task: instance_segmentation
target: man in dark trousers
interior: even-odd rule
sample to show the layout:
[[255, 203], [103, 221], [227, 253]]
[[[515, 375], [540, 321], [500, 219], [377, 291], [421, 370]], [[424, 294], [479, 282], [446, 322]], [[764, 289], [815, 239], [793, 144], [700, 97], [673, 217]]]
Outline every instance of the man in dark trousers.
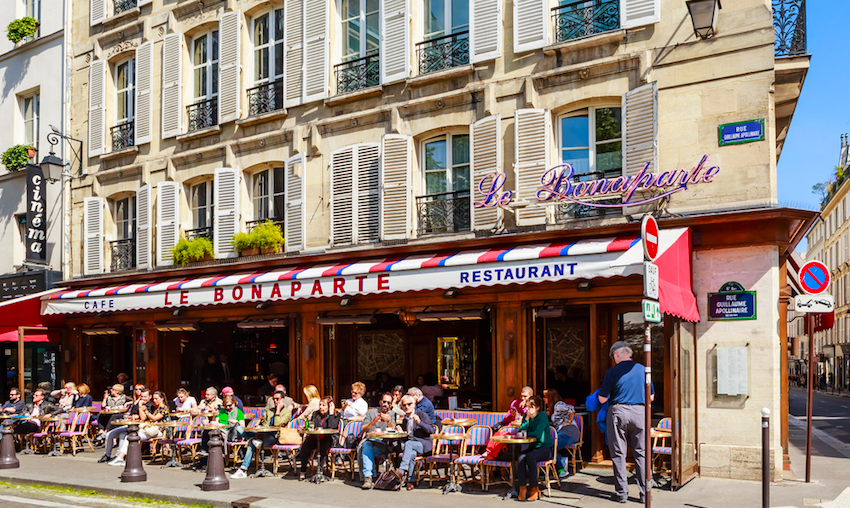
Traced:
[[[626, 465], [627, 445], [632, 448], [636, 469], [636, 476], [640, 492], [640, 502], [645, 502], [646, 485], [645, 416], [645, 366], [632, 361], [633, 350], [626, 342], [618, 341], [611, 346], [609, 354], [617, 364], [606, 372], [598, 397], [601, 403], [609, 402], [609, 409], [606, 422], [609, 449], [613, 465], [616, 490], [611, 499], [620, 503], [626, 503], [628, 496], [628, 481]], [[654, 400], [654, 387], [649, 401]]]

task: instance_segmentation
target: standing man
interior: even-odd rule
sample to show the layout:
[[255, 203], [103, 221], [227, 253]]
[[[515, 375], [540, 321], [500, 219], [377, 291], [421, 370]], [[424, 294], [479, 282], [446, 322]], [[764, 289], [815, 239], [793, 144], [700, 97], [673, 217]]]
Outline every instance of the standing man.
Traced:
[[[611, 499], [620, 503], [626, 503], [628, 496], [628, 481], [626, 465], [627, 445], [632, 448], [636, 469], [636, 476], [640, 492], [640, 502], [645, 502], [646, 485], [645, 416], [645, 367], [631, 359], [633, 352], [630, 346], [624, 341], [618, 341], [611, 346], [609, 353], [616, 365], [609, 369], [606, 373], [597, 397], [601, 403], [609, 402], [609, 409], [606, 422], [609, 448], [614, 470], [616, 490]], [[655, 397], [653, 388], [650, 403]]]
[[278, 383], [278, 377], [276, 373], [270, 373], [267, 378], [268, 382], [261, 387], [258, 391], [258, 395], [263, 397], [267, 399], [271, 397], [276, 392], [275, 388]]
[[22, 412], [25, 406], [24, 402], [21, 398], [21, 391], [16, 387], [10, 388], [9, 400], [2, 405], [2, 409], [0, 411], [5, 414], [18, 414]]

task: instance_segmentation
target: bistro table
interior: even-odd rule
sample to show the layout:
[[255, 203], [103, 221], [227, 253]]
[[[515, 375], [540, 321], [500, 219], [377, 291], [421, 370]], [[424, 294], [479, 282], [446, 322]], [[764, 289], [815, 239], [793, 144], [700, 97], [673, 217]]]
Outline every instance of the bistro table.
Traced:
[[[383, 440], [388, 442], [387, 444], [394, 442], [401, 439], [406, 439], [409, 435], [405, 432], [390, 431], [386, 432], [368, 432], [365, 437], [375, 439]], [[388, 471], [391, 466], [394, 468], [394, 459], [397, 455], [396, 451], [391, 447], [388, 453], [388, 460], [387, 465]]]
[[[318, 465], [316, 474], [309, 479], [309, 481], [318, 484], [324, 481], [333, 481], [331, 478], [325, 477], [323, 473], [326, 457], [318, 453], [318, 448], [317, 453], [319, 456], [317, 460]], [[317, 438], [325, 436], [330, 436], [338, 434], [338, 429], [312, 428], [310, 429], [299, 429], [299, 432], [305, 435], [312, 435], [317, 436]], [[305, 459], [302, 455], [302, 460], [306, 460]]]
[[37, 419], [43, 423], [53, 423], [53, 425], [49, 427], [49, 430], [41, 429], [49, 435], [52, 442], [53, 450], [47, 454], [48, 457], [55, 456], [61, 456], [65, 454], [58, 448], [59, 442], [58, 438], [59, 434], [62, 430], [59, 423], [66, 418], [63, 416], [41, 416]]
[[[162, 468], [182, 467], [182, 463], [178, 461], [176, 452], [177, 450], [176, 442], [172, 433], [172, 443], [170, 443], [171, 452], [171, 456], [170, 460], [160, 467]], [[169, 428], [174, 429], [180, 425], [180, 422], [174, 420], [170, 421], [159, 421], [154, 424], [161, 429], [164, 435], [165, 429]]]
[[[443, 489], [443, 494], [462, 491], [462, 486], [455, 481], [456, 475], [454, 460], [454, 448], [452, 444], [448, 444], [449, 452], [449, 479]], [[430, 435], [431, 439], [435, 441], [441, 440], [454, 441], [461, 441], [460, 446], [463, 447], [463, 441], [471, 438], [470, 434], [454, 434], [436, 433]], [[462, 426], [461, 422], [465, 419], [459, 420], [454, 420], [450, 425]]]
[[[249, 476], [252, 478], [256, 478], [270, 476], [277, 476], [274, 472], [265, 468], [265, 447], [262, 443], [256, 452], [259, 456], [259, 466], [253, 475]], [[261, 426], [258, 426], [250, 429], [246, 429], [246, 433], [264, 433], [279, 432], [282, 427], [270, 426], [265, 427]], [[250, 443], [253, 437], [249, 438], [246, 436], [247, 441]]]
[[508, 435], [490, 437], [493, 441], [505, 444], [510, 447], [511, 451], [512, 473], [511, 471], [512, 481], [511, 490], [507, 493], [503, 499], [506, 500], [517, 496], [516, 476], [513, 471], [516, 465], [516, 451], [517, 445], [528, 444], [536, 442], [536, 438], [530, 437], [521, 437]]
[[473, 418], [456, 418], [454, 419], [446, 419], [442, 420], [443, 426], [459, 426], [467, 429], [477, 424], [477, 420]]
[[[2, 419], [2, 425], [8, 425], [19, 424], [34, 419], [30, 416], [25, 414], [19, 414], [15, 415], [6, 413], [7, 414], [0, 414], [0, 419]], [[30, 442], [25, 436], [21, 436], [24, 443], [24, 447], [20, 453], [26, 455], [34, 453], [34, 450], [30, 447]]]

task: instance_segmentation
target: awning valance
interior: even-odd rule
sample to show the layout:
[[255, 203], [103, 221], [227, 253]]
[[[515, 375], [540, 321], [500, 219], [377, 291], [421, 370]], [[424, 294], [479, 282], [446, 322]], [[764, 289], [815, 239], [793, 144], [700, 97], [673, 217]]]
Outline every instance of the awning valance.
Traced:
[[[185, 307], [266, 301], [275, 301], [459, 288], [550, 282], [565, 280], [622, 277], [642, 273], [642, 248], [637, 237], [611, 238], [440, 254], [378, 259], [318, 266], [290, 266], [268, 271], [248, 273], [225, 273], [215, 276], [168, 280], [139, 284], [116, 285], [59, 292], [44, 299], [41, 306], [44, 314], [96, 313], [148, 309]], [[677, 247], [670, 259], [687, 254], [688, 260], [682, 260], [688, 271], [688, 278], [677, 277], [668, 284], [688, 283], [682, 291], [668, 292], [678, 302], [667, 307], [675, 311], [688, 293], [696, 306], [690, 287], [690, 238], [687, 228], [661, 231], [661, 258], [669, 247]], [[684, 235], [687, 253], [677, 243]], [[682, 318], [689, 312], [674, 312]], [[662, 312], [665, 307], [662, 293]]]

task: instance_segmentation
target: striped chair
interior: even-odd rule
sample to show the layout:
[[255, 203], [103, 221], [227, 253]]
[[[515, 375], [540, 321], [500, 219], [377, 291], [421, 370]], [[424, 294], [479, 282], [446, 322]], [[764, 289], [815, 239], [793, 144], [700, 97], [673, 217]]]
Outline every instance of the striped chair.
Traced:
[[[484, 467], [484, 481], [483, 490], [488, 491], [490, 485], [504, 483], [513, 486], [513, 470], [511, 461], [490, 460], [485, 458], [485, 460], [481, 462], [479, 467]], [[499, 468], [507, 472], [508, 480], [494, 481], [492, 479], [492, 472], [494, 468]], [[506, 427], [508, 435], [516, 435], [516, 428], [512, 427]]]
[[[429, 466], [426, 472], [430, 487], [435, 479], [440, 480], [448, 478], [450, 466], [455, 458], [462, 455], [465, 450], [464, 444], [467, 438], [459, 438], [457, 439], [434, 439], [432, 454], [424, 458], [425, 463]], [[442, 434], [464, 434], [464, 427], [456, 426], [445, 426], [442, 430]], [[442, 477], [437, 469], [442, 464], [446, 475]], [[457, 453], [453, 452], [452, 447], [459, 449]]]
[[577, 463], [581, 464], [581, 468], [584, 469], [584, 464], [581, 452], [581, 449], [583, 445], [583, 417], [580, 415], [576, 415], [576, 420], [575, 421], [580, 433], [580, 438], [578, 442], [572, 445], [567, 446], [566, 449], [570, 457], [568, 460], [572, 467], [572, 473], [576, 475], [577, 469]]
[[191, 454], [191, 461], [193, 465], [197, 457], [198, 447], [202, 441], [201, 435], [201, 431], [194, 428], [206, 424], [209, 419], [205, 416], [194, 416], [186, 429], [186, 433], [181, 439], [177, 439], [177, 434], [174, 435], [176, 440], [173, 445], [177, 447], [178, 460], [182, 462], [182, 458], [184, 450], [188, 450]]
[[182, 441], [188, 438], [187, 434], [192, 418], [191, 416], [183, 416], [177, 420], [177, 426], [172, 429], [164, 429], [163, 435], [152, 443], [152, 452], [154, 461], [159, 457], [163, 462], [166, 461], [166, 446], [176, 446], [177, 441]]
[[73, 455], [75, 456], [78, 448], [83, 448], [83, 438], [87, 441], [92, 452], [94, 452], [94, 448], [91, 440], [89, 437], [89, 425], [91, 414], [86, 411], [82, 411], [73, 414], [70, 426], [66, 427], [64, 431], [60, 432], [58, 436], [62, 452], [64, 453], [65, 441], [68, 440]]
[[334, 479], [336, 470], [336, 457], [342, 457], [343, 461], [343, 468], [345, 468], [345, 460], [348, 459], [348, 468], [349, 476], [352, 480], [354, 476], [354, 466], [357, 460], [357, 448], [348, 448], [344, 447], [345, 442], [348, 435], [361, 436], [363, 425], [363, 421], [353, 421], [346, 423], [341, 422], [342, 430], [340, 440], [340, 446], [329, 449], [331, 472], [331, 478]]
[[[296, 457], [301, 448], [301, 444], [293, 445], [284, 445], [278, 444], [271, 447], [273, 451], [273, 473], [276, 475], [278, 471], [278, 458], [281, 451], [285, 454], [290, 466], [293, 471], [296, 469]], [[303, 429], [305, 424], [305, 419], [298, 419], [296, 420], [292, 420], [287, 426], [288, 428], [297, 429]]]
[[668, 470], [664, 465], [665, 461], [668, 457], [672, 458], [672, 447], [668, 441], [672, 434], [672, 420], [668, 416], [659, 421], [653, 430], [663, 432], [670, 435], [656, 435], [652, 436], [652, 464], [654, 469], [662, 470], [666, 472]]
[[[553, 454], [552, 458], [537, 463], [537, 467], [539, 472], [543, 473], [546, 485], [547, 492], [547, 496], [551, 498], [551, 486], [550, 471], [554, 478], [558, 483], [560, 489], [560, 479], [557, 472], [556, 461]], [[550, 435], [553, 440], [554, 446], [553, 450], [557, 453], [558, 445], [557, 441], [558, 437], [555, 429], [550, 427]]]
[[470, 437], [465, 444], [465, 449], [461, 456], [454, 460], [454, 464], [461, 472], [465, 472], [465, 467], [468, 466], [470, 471], [466, 481], [474, 482], [477, 475], [482, 490], [484, 490], [485, 480], [485, 473], [482, 467], [485, 457], [486, 446], [490, 439], [492, 431], [490, 427], [484, 426], [472, 426], [468, 432]]

